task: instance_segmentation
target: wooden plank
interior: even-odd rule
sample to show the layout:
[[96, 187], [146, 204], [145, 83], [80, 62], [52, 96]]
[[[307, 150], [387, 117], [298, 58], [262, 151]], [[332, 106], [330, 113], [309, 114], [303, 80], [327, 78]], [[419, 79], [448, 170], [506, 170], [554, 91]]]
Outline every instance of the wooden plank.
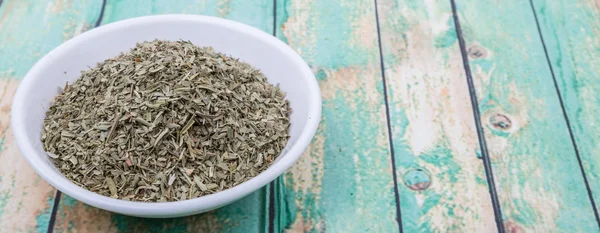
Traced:
[[533, 1], [548, 54], [572, 130], [592, 193], [595, 200], [596, 208], [600, 208], [600, 159], [597, 154], [600, 154], [600, 125], [596, 123], [600, 112], [600, 98], [597, 94], [600, 90], [600, 52], [600, 2], [588, 0], [566, 1], [562, 0], [550, 1], [537, 1]]
[[254, 1], [232, 0], [211, 0], [197, 1], [193, 0], [175, 1], [159, 0], [150, 2], [143, 0], [106, 0], [103, 24], [140, 16], [162, 14], [197, 14], [222, 17], [244, 23], [271, 33], [273, 26], [273, 1], [265, 0]]
[[[67, 196], [62, 198], [59, 207], [54, 232], [259, 232], [267, 230], [267, 208], [268, 188], [266, 187], [233, 204], [205, 214], [181, 218], [169, 219], [147, 219], [131, 217], [115, 214], [83, 204]], [[141, 0], [132, 1], [118, 0], [107, 0], [102, 24], [113, 22], [124, 19], [146, 15], [177, 13], [200, 14], [224, 17], [248, 24], [268, 32], [272, 32], [273, 18], [273, 2], [269, 0], [254, 1], [234, 0], [210, 1], [172, 1], [166, 0], [149, 2]]]
[[12, 100], [20, 81], [33, 64], [46, 53], [64, 41], [88, 29], [95, 21], [97, 13], [94, 9], [98, 6], [97, 1], [31, 0], [4, 0], [0, 8], [0, 228], [2, 232], [46, 232], [53, 205], [56, 190], [39, 177], [21, 156], [10, 129], [10, 113]]
[[598, 232], [598, 228], [576, 156], [574, 147], [570, 140], [568, 130], [545, 56], [533, 13], [528, 1], [511, 0], [504, 1], [456, 0], [458, 11], [475, 86], [484, 129], [506, 229], [513, 232]]
[[418, 0], [377, 0], [381, 30], [382, 48], [390, 111], [391, 126], [401, 206], [402, 222], [404, 232], [496, 232], [497, 230], [482, 161], [478, 157], [480, 152], [463, 64], [449, 0], [422, 1]]
[[277, 0], [277, 35], [299, 53], [313, 69], [319, 82], [323, 99], [322, 121], [313, 142], [302, 157], [284, 176], [275, 187], [276, 204], [274, 232], [398, 232], [391, 159], [387, 135], [386, 118], [379, 58], [374, 4], [372, 0]]
[[84, 204], [68, 196], [62, 197], [56, 218], [56, 224], [53, 232], [169, 232], [260, 232], [265, 232], [267, 227], [266, 216], [266, 206], [265, 201], [267, 197], [267, 189], [263, 188], [239, 201], [208, 213], [187, 217], [164, 219], [152, 219], [132, 217], [113, 213]]

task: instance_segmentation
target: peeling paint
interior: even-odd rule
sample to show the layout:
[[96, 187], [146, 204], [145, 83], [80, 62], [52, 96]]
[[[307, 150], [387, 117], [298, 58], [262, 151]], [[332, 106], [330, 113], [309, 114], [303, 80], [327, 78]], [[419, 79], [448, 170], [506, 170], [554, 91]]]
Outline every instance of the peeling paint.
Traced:
[[427, 189], [417, 192], [404, 185], [398, 186], [400, 197], [403, 229], [407, 232], [496, 232], [494, 216], [487, 187], [483, 165], [476, 155], [479, 151], [478, 144], [461, 55], [458, 45], [449, 2], [433, 0], [425, 1], [384, 0], [378, 1], [381, 18], [382, 47], [385, 63], [393, 143], [395, 152], [397, 177], [401, 178], [408, 172], [414, 169], [424, 169], [431, 175], [431, 182]]
[[40, 178], [37, 175], [21, 155], [17, 147], [10, 129], [10, 109], [11, 103], [19, 82], [15, 78], [9, 77], [0, 78], [0, 90], [2, 90], [0, 98], [0, 111], [5, 113], [0, 115], [0, 137], [3, 142], [0, 152], [0, 157], [2, 161], [0, 164], [0, 175], [2, 182], [0, 182], [0, 229], [6, 230], [10, 232], [24, 232], [38, 230], [47, 227], [47, 222], [42, 221], [48, 217], [52, 207], [54, 189], [50, 185], [45, 182], [40, 182], [35, 186], [32, 182]]
[[[323, 100], [322, 122], [313, 142], [302, 157], [286, 175], [284, 195], [293, 197], [295, 204], [289, 211], [279, 211], [283, 215], [280, 220], [288, 221], [282, 226], [289, 231], [323, 232], [328, 231], [339, 232], [362, 231], [388, 232], [397, 230], [393, 184], [386, 131], [385, 110], [382, 85], [378, 59], [378, 49], [374, 9], [371, 1], [278, 1], [285, 3], [285, 18], [280, 20], [283, 37], [313, 68], [319, 81]], [[376, 124], [366, 124], [366, 122], [376, 122]]]
[[231, 0], [222, 0], [217, 2], [218, 13], [220, 17], [227, 17], [231, 11]]
[[[598, 134], [600, 126], [597, 122], [600, 111], [600, 98], [597, 94], [600, 90], [600, 83], [598, 79], [600, 72], [600, 61], [597, 56], [600, 48], [600, 1], [588, 0], [566, 1], [561, 0], [555, 1], [544, 1], [534, 0], [535, 9], [539, 19], [542, 35], [544, 39], [551, 64], [554, 70], [557, 83], [578, 149], [583, 166], [597, 209], [600, 208], [600, 160], [598, 156], [600, 152], [600, 138]], [[558, 217], [557, 225], [562, 226], [569, 226], [568, 217]], [[569, 174], [575, 177], [575, 171], [561, 173], [564, 175]], [[550, 125], [554, 126], [554, 123], [547, 123]], [[579, 215], [585, 215], [581, 211]]]
[[[493, 56], [486, 56], [487, 67], [482, 67], [483, 63], [473, 63], [472, 71], [474, 76], [483, 124], [496, 184], [504, 219], [509, 220], [526, 232], [596, 232], [598, 228], [588, 197], [573, 145], [570, 141], [569, 132], [565, 121], [549, 67], [545, 57], [545, 49], [539, 37], [536, 21], [529, 3], [516, 0], [506, 1], [492, 9], [481, 1], [465, 0], [457, 0], [457, 4], [465, 6], [458, 12], [463, 28], [469, 32], [464, 34], [467, 47], [478, 45], [484, 45], [487, 51], [493, 52]], [[500, 129], [489, 124], [490, 118], [500, 113], [510, 119], [511, 124], [510, 128]], [[556, 53], [554, 43], [549, 43], [547, 47], [552, 53]], [[556, 30], [555, 23], [541, 31]], [[580, 24], [567, 27], [573, 30], [580, 29]], [[557, 80], [565, 76], [557, 69]], [[578, 49], [575, 54], [594, 49]], [[571, 1], [563, 7], [577, 5]], [[554, 4], [560, 5], [562, 1], [550, 1]], [[547, 41], [554, 40], [552, 34]], [[586, 63], [595, 59], [585, 59]], [[572, 14], [576, 17], [582, 14]], [[577, 223], [571, 220], [578, 219]]]

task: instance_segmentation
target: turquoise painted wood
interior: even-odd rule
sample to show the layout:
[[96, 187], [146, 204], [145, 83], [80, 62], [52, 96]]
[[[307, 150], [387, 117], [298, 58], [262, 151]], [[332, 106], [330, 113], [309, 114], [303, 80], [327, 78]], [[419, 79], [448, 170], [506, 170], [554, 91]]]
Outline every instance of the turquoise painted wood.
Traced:
[[572, 129], [595, 202], [597, 208], [599, 208], [600, 196], [600, 151], [600, 125], [596, 122], [600, 114], [600, 89], [600, 61], [599, 57], [600, 45], [600, 2], [579, 0], [580, 1], [533, 1], [540, 24], [542, 35], [545, 42], [549, 57]]
[[[597, 157], [600, 129], [594, 121], [600, 110], [600, 102], [595, 93], [599, 90], [600, 2], [592, 0], [532, 0], [533, 8], [528, 1], [455, 0], [479, 106], [487, 148], [480, 148], [450, 0], [201, 0], [172, 1], [166, 0], [107, 0], [102, 12], [102, 0], [2, 0], [0, 6], [0, 232], [47, 232], [56, 190], [39, 178], [20, 156], [10, 132], [10, 104], [19, 82], [35, 61], [65, 40], [94, 27], [101, 14], [103, 24], [137, 16], [174, 13], [214, 15], [242, 22], [276, 35], [295, 50], [309, 63], [319, 82], [323, 97], [323, 119], [316, 136], [300, 160], [273, 184], [235, 203], [209, 213], [184, 218], [153, 220], [123, 216], [87, 206], [65, 195], [61, 197], [51, 231], [58, 232], [397, 232], [402, 228], [403, 232], [496, 232], [498, 223], [508, 232], [599, 232], [575, 150], [579, 152], [592, 195], [598, 204], [600, 193], [600, 161]], [[484, 149], [489, 152], [497, 193], [490, 194], [481, 157]], [[490, 195], [499, 196], [503, 222], [496, 223]], [[562, 98], [577, 147], [573, 146], [560, 102]], [[551, 69], [554, 73], [560, 94], [556, 91]], [[545, 43], [550, 64], [546, 59], [542, 38]], [[540, 33], [536, 25], [535, 14], [540, 22]]]
[[382, 47], [387, 85], [391, 127], [397, 173], [403, 232], [496, 232], [496, 226], [485, 176], [483, 164], [478, 157], [480, 152], [468, 90], [449, 0], [421, 1], [395, 0], [378, 0], [378, 5], [381, 27]]
[[89, 0], [71, 2], [54, 0], [4, 0], [0, 6], [0, 232], [47, 232], [49, 219], [50, 219], [55, 195], [55, 189], [38, 177], [21, 156], [16, 145], [10, 129], [10, 118], [9, 114], [13, 97], [20, 81], [32, 65], [42, 56], [66, 40], [84, 31], [92, 25], [98, 14], [96, 9], [100, 2]]
[[563, 116], [559, 100], [537, 28], [533, 12], [528, 1], [512, 0], [504, 1], [500, 4], [496, 1], [466, 0], [456, 0], [459, 17], [463, 30], [476, 89], [484, 130], [494, 174], [505, 227], [511, 229], [519, 229], [524, 232], [595, 232], [599, 230], [587, 192], [577, 159], [574, 146], [571, 142], [566, 122]]
[[[61, 200], [56, 221], [55, 232], [76, 232], [82, 230], [104, 232], [247, 232], [267, 231], [268, 186], [237, 202], [206, 214], [182, 218], [159, 220], [138, 218], [109, 213], [80, 203], [69, 197], [65, 197]], [[107, 0], [101, 24], [105, 24], [129, 18], [148, 15], [180, 13], [217, 16], [231, 19], [248, 24], [268, 32], [272, 32], [273, 19], [273, 5], [271, 0], [251, 1], [236, 0], [228, 1], [185, 1], [155, 0], [150, 2], [146, 1], [129, 1]]]
[[277, 37], [286, 42], [302, 56], [312, 68], [319, 82], [323, 99], [323, 117], [316, 136], [304, 155], [280, 180], [276, 188], [277, 201], [274, 227], [276, 232], [284, 231], [301, 232], [398, 232], [391, 161], [387, 135], [384, 99], [378, 51], [376, 21], [374, 5], [372, 0], [322, 0], [302, 1], [277, 0]]
[[98, 10], [102, 3], [101, 1], [91, 0], [74, 1], [52, 0], [35, 1], [31, 0], [3, 0], [0, 6], [0, 57], [0, 76], [22, 79], [33, 64], [48, 52], [70, 38], [92, 28], [100, 12]]

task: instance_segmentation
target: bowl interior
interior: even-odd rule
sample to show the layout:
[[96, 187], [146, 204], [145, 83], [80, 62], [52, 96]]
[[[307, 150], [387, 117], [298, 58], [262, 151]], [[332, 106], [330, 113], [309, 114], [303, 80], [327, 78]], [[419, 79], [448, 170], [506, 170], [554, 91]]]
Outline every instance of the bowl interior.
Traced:
[[[13, 117], [20, 117], [14, 124], [15, 135], [19, 134], [17, 140], [26, 139], [30, 151], [23, 151], [31, 164], [32, 159], [43, 161], [58, 173], [47, 157], [40, 141], [41, 131], [45, 114], [53, 99], [66, 82], [72, 83], [80, 76], [80, 72], [104, 60], [118, 55], [134, 47], [136, 43], [155, 39], [174, 40], [188, 40], [198, 46], [211, 46], [218, 52], [224, 53], [249, 63], [263, 72], [271, 84], [279, 84], [290, 101], [292, 110], [291, 117], [290, 138], [285, 149], [271, 167], [263, 173], [268, 173], [273, 167], [286, 166], [271, 172], [277, 173], [268, 176], [269, 180], [255, 183], [264, 185], [284, 171], [293, 161], [286, 161], [286, 157], [292, 156], [294, 161], [306, 146], [314, 134], [320, 113], [320, 93], [308, 66], [290, 49], [274, 38], [255, 29], [225, 20], [206, 17], [192, 17], [165, 16], [161, 17], [147, 17], [123, 21], [98, 28], [83, 34], [67, 42], [51, 52], [32, 68], [23, 82], [15, 99], [15, 105], [28, 105], [26, 106], [14, 106]], [[61, 175], [62, 180], [50, 183], [70, 182]], [[294, 148], [299, 140], [302, 141], [300, 148]], [[288, 153], [291, 149], [300, 150], [293, 153]], [[23, 142], [19, 143], [22, 150]], [[261, 187], [251, 187], [255, 190]], [[303, 136], [308, 133], [310, 137]]]

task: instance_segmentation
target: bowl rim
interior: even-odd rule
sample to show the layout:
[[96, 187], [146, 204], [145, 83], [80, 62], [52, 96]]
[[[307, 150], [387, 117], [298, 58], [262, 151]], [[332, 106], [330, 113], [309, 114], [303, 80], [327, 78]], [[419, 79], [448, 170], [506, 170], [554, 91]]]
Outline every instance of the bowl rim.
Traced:
[[[290, 47], [272, 35], [247, 25], [230, 20], [208, 16], [180, 14], [166, 14], [131, 18], [104, 25], [85, 32], [65, 42], [48, 53], [33, 66], [23, 79], [17, 90], [12, 104], [11, 117], [11, 128], [18, 147], [28, 163], [43, 179], [62, 192], [87, 204], [103, 209], [127, 215], [150, 217], [160, 217], [183, 216], [202, 212], [217, 208], [241, 198], [261, 188], [279, 176], [293, 164], [301, 155], [311, 141], [318, 127], [321, 116], [321, 96], [318, 83], [306, 62]], [[213, 24], [246, 34], [277, 48], [298, 65], [307, 84], [309, 92], [308, 119], [298, 139], [280, 160], [255, 177], [231, 188], [212, 194], [192, 199], [180, 201], [157, 203], [127, 201], [104, 196], [87, 190], [73, 183], [55, 171], [51, 164], [42, 159], [44, 155], [39, 154], [31, 142], [38, 139], [32, 139], [27, 136], [25, 115], [28, 105], [25, 101], [27, 96], [32, 90], [41, 75], [41, 68], [51, 61], [53, 54], [59, 54], [83, 41], [106, 33], [110, 33], [118, 28], [163, 21], [190, 21], [208, 24]]]

